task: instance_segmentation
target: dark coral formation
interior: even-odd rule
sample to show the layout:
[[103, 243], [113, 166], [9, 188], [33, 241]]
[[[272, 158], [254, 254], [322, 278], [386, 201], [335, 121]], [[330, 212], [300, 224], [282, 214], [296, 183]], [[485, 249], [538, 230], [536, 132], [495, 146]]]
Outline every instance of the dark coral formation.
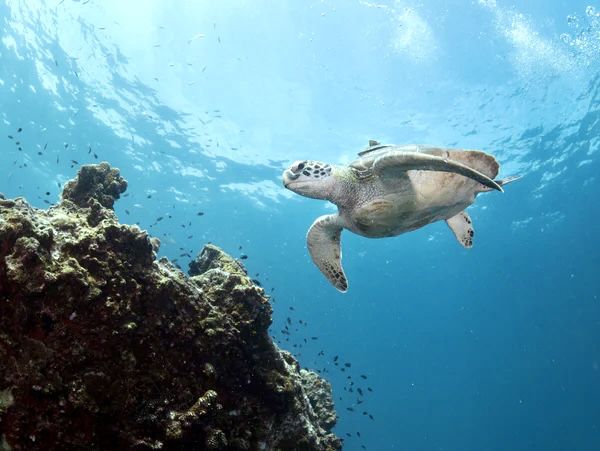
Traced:
[[329, 431], [335, 422], [330, 386], [317, 375], [302, 369], [290, 354], [277, 348], [268, 335], [272, 309], [262, 289], [249, 279], [241, 264], [214, 246], [206, 246], [192, 267], [190, 278], [165, 259], [155, 260], [158, 243], [137, 227], [120, 224], [111, 208], [127, 185], [118, 172], [105, 164], [82, 167], [77, 179], [66, 185], [61, 202], [46, 211], [31, 208], [23, 199], [0, 199], [0, 450], [136, 449], [191, 450], [215, 449], [248, 450], [260, 449], [339, 450], [342, 442]]
[[84, 207], [88, 206], [90, 201], [94, 200], [99, 202], [103, 207], [112, 208], [114, 203], [127, 188], [127, 183], [120, 175], [118, 170], [110, 167], [107, 163], [104, 162], [97, 165], [85, 165], [81, 167], [79, 175], [76, 179], [72, 180], [65, 184], [62, 195], [62, 199], [67, 199], [80, 207]]

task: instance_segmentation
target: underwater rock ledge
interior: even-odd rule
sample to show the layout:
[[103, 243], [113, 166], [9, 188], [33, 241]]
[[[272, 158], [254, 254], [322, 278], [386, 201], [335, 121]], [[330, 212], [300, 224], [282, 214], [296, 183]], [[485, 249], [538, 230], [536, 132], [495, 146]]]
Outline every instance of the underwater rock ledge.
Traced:
[[0, 450], [134, 449], [213, 450], [341, 450], [341, 440], [330, 432], [336, 420], [329, 383], [316, 374], [302, 369], [291, 354], [278, 348], [268, 335], [272, 310], [264, 291], [250, 280], [241, 264], [213, 245], [206, 245], [186, 276], [165, 258], [156, 259], [159, 242], [138, 227], [120, 224], [111, 207], [128, 186], [118, 171], [105, 163], [82, 167], [76, 179], [65, 185], [61, 202], [47, 210], [34, 209], [22, 197], [10, 200], [0, 196]]

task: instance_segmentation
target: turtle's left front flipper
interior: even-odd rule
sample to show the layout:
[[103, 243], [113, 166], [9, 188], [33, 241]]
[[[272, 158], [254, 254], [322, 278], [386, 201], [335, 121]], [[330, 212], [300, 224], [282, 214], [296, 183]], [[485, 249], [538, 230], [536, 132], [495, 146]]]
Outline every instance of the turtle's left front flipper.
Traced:
[[348, 287], [348, 283], [341, 264], [341, 251], [340, 240], [342, 228], [341, 220], [338, 215], [333, 214], [331, 215], [325, 215], [317, 218], [310, 228], [307, 235], [307, 243], [309, 252], [314, 263], [330, 282], [341, 292], [346, 292]]
[[387, 173], [392, 176], [396, 176], [399, 171], [418, 170], [449, 172], [459, 174], [474, 180], [489, 188], [497, 190], [502, 192], [503, 190], [499, 184], [484, 174], [461, 163], [445, 158], [418, 152], [402, 151], [390, 151], [375, 160], [373, 164], [373, 172], [383, 175]]

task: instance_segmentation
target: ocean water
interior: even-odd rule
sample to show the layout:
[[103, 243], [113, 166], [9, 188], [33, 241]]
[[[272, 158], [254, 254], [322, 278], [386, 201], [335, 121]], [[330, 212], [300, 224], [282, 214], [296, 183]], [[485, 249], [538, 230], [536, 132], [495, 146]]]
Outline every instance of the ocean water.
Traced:
[[[119, 168], [129, 183], [128, 194], [116, 203], [116, 212], [123, 223], [137, 223], [162, 240], [161, 253], [184, 267], [206, 242], [213, 242], [239, 258], [274, 298], [273, 338], [297, 355], [302, 365], [319, 371], [332, 382], [339, 418], [335, 432], [345, 439], [345, 450], [600, 450], [600, 21], [600, 6], [587, 0], [475, 1], [194, 1], [4, 0], [0, 2], [0, 191], [9, 197], [24, 196], [39, 209], [57, 201], [62, 183], [74, 176], [81, 164], [105, 161]], [[343, 261], [351, 288], [343, 295], [332, 288], [309, 260], [304, 234], [317, 216], [335, 211], [327, 202], [303, 198], [281, 187], [281, 171], [296, 159], [316, 159], [339, 164], [351, 162], [371, 138], [388, 143], [420, 143], [485, 150], [501, 161], [501, 176], [521, 174], [523, 179], [507, 187], [505, 193], [484, 193], [469, 210], [477, 233], [473, 249], [461, 249], [445, 224], [437, 223], [395, 238], [367, 239], [343, 232]], [[280, 333], [289, 318], [293, 326], [291, 336]]]

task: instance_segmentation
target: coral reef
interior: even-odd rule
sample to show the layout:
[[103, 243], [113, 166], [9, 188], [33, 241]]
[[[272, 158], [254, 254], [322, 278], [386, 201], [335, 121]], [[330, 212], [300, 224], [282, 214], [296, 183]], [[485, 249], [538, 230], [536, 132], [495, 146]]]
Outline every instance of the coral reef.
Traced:
[[45, 211], [33, 208], [20, 198], [9, 200], [0, 195], [0, 450], [136, 449], [190, 450], [219, 449], [244, 450], [340, 450], [342, 441], [330, 432], [336, 420], [329, 384], [316, 374], [302, 369], [290, 353], [277, 349], [268, 334], [272, 309], [262, 289], [253, 283], [240, 263], [213, 245], [206, 245], [186, 276], [166, 259], [155, 258], [160, 243], [136, 226], [120, 224], [111, 207], [128, 186], [117, 170], [105, 163], [81, 167], [78, 177], [65, 186], [61, 202]]

